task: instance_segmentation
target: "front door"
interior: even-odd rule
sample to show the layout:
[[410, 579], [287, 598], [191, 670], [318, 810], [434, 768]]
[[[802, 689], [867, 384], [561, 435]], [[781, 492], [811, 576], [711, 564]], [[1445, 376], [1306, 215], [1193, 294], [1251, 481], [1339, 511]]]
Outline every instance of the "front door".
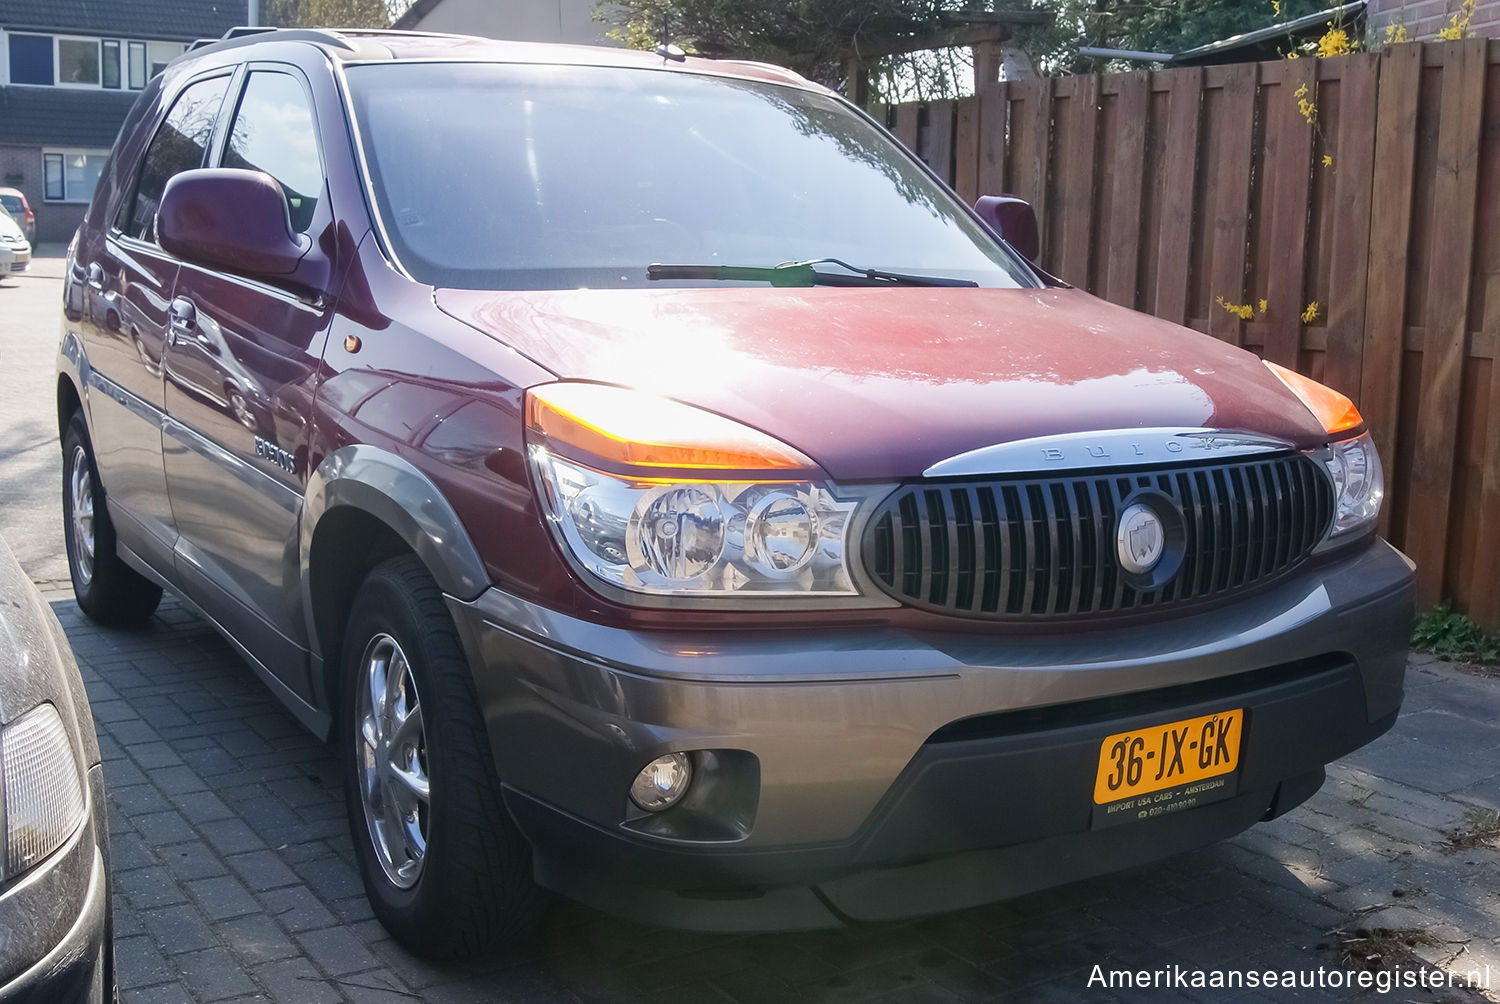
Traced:
[[[307, 636], [301, 605], [298, 518], [307, 476], [309, 428], [305, 424], [331, 315], [332, 297], [314, 291], [285, 288], [184, 262], [169, 307], [175, 331], [165, 353], [166, 428], [164, 462], [177, 530], [177, 571], [185, 586], [195, 591], [201, 605], [243, 643], [270, 673], [305, 700], [312, 696], [306, 656]], [[317, 236], [332, 221], [305, 82], [289, 69], [250, 69], [230, 123], [219, 166], [264, 171], [278, 181], [287, 197], [292, 230]]]

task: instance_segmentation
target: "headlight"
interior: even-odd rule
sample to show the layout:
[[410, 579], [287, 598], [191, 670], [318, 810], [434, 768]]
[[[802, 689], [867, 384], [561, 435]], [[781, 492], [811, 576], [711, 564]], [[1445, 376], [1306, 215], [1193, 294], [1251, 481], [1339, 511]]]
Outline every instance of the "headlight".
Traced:
[[3, 771], [4, 819], [6, 834], [5, 878], [21, 874], [56, 851], [85, 820], [86, 807], [79, 767], [58, 712], [52, 705], [46, 703], [14, 721], [0, 733], [0, 767]]
[[531, 451], [553, 525], [572, 557], [601, 580], [624, 589], [662, 595], [858, 595], [848, 568], [850, 518], [858, 504], [858, 496], [842, 498], [830, 484], [810, 481], [778, 483], [732, 482], [643, 483], [607, 474], [561, 458], [538, 446]]
[[592, 384], [558, 383], [532, 389], [527, 398], [531, 459], [551, 525], [574, 562], [606, 584], [634, 592], [666, 596], [807, 597], [858, 597], [850, 560], [856, 512], [862, 501], [886, 489], [852, 489], [832, 485], [809, 458], [763, 433], [693, 407], [623, 389]]
[[1330, 444], [1330, 454], [1326, 464], [1334, 483], [1336, 498], [1336, 511], [1331, 536], [1337, 536], [1366, 526], [1378, 516], [1384, 492], [1383, 470], [1374, 444], [1369, 432], [1352, 439]]
[[[1355, 437], [1328, 444], [1325, 462], [1334, 483], [1336, 508], [1330, 539], [1369, 525], [1378, 516], [1384, 492], [1383, 471], [1371, 435], [1366, 432]], [[1363, 425], [1362, 417], [1350, 399], [1337, 391], [1291, 370], [1264, 360], [1265, 364], [1320, 422], [1328, 434], [1333, 435], [1356, 429]]]

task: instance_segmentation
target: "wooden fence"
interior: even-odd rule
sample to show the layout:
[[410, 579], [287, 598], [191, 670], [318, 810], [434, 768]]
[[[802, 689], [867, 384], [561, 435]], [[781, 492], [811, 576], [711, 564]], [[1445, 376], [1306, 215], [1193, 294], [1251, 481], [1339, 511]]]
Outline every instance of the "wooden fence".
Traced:
[[[1386, 535], [1417, 561], [1421, 604], [1447, 598], [1491, 630], [1500, 625], [1500, 368], [1493, 365], [1500, 339], [1500, 41], [1397, 45], [1377, 54], [999, 83], [973, 98], [891, 108], [893, 131], [964, 196], [1009, 193], [1029, 199], [1042, 219], [1042, 266], [1101, 297], [1196, 328], [1322, 380], [1354, 398], [1379, 442], [1387, 476]], [[1221, 304], [1251, 307], [1248, 322]]]

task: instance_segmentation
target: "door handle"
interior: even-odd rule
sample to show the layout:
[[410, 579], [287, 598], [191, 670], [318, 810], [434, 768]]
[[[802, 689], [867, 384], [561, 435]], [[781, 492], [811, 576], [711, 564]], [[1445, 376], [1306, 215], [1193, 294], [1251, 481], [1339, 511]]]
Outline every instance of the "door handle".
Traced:
[[196, 326], [196, 309], [191, 301], [183, 297], [176, 297], [169, 306], [169, 344], [175, 344], [181, 339], [187, 338], [192, 336]]
[[104, 273], [102, 268], [96, 261], [88, 266], [87, 275], [87, 285], [98, 291], [102, 292], [104, 287]]

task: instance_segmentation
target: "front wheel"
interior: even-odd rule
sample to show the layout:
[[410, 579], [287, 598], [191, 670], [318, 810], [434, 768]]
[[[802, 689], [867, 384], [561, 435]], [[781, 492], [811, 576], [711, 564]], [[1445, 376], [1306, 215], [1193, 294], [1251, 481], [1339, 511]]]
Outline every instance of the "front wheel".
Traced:
[[499, 784], [468, 666], [441, 594], [418, 558], [404, 557], [385, 562], [370, 573], [356, 596], [344, 638], [343, 724], [340, 733], [344, 751], [347, 811], [363, 881], [376, 916], [399, 941], [416, 953], [432, 957], [463, 957], [524, 939], [535, 929], [545, 907], [545, 895], [533, 882], [530, 849], [500, 802]]
[[161, 600], [162, 589], [142, 576], [118, 557], [115, 532], [107, 510], [83, 415], [75, 410], [67, 425], [63, 439], [63, 483], [62, 500], [65, 541], [71, 579], [79, 608], [94, 621], [110, 625], [129, 625], [149, 619]]

